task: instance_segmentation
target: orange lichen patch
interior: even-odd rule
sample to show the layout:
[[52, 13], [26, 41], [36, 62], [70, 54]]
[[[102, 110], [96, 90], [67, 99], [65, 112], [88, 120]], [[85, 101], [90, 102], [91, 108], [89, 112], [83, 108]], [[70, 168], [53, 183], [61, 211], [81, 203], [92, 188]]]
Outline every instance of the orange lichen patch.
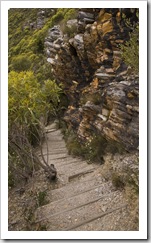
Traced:
[[76, 108], [72, 106], [68, 106], [68, 109], [72, 110]]
[[119, 40], [115, 40], [115, 41], [117, 44], [121, 44], [124, 43], [124, 40], [123, 40], [117, 39]]
[[104, 60], [108, 60], [108, 55], [104, 54], [103, 54], [100, 59], [103, 63]]
[[134, 96], [130, 91], [127, 95], [127, 97], [131, 99], [135, 97]]
[[106, 21], [106, 22], [102, 24], [102, 30], [103, 36], [108, 33], [113, 31], [113, 26], [111, 21], [109, 20], [110, 21]]
[[[93, 38], [93, 40], [97, 40], [98, 36], [97, 29], [95, 25], [92, 25], [90, 34], [92, 34], [90, 35], [94, 37]], [[91, 37], [91, 38], [92, 38], [92, 37]]]
[[112, 52], [111, 49], [105, 48], [104, 50], [105, 54], [106, 52], [107, 54]]
[[116, 15], [116, 19], [117, 23], [120, 23], [121, 19], [121, 13], [119, 11]]
[[98, 87], [99, 81], [98, 83], [98, 78], [94, 78], [91, 84], [91, 88], [92, 87], [95, 89], [99, 88]]
[[113, 66], [113, 70], [115, 71], [119, 68], [121, 63], [121, 59], [117, 57], [115, 59], [114, 57]]
[[100, 23], [104, 23], [106, 21], [110, 20], [112, 18], [112, 14], [109, 13], [105, 13], [104, 10], [101, 10], [98, 17], [97, 22]]

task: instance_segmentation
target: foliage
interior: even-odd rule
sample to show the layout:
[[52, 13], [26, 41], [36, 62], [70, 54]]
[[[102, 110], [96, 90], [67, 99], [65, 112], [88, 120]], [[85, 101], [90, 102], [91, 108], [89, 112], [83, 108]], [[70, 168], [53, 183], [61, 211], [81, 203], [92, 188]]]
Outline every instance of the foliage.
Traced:
[[67, 23], [67, 21], [73, 19], [77, 18], [78, 9], [67, 9], [69, 10], [64, 12], [64, 17], [62, 21], [60, 23], [61, 29], [64, 34], [68, 34], [66, 35], [70, 38], [74, 37], [75, 33], [77, 32], [77, 28], [76, 24], [71, 25], [73, 26], [68, 26]]
[[80, 140], [77, 136], [75, 132], [72, 130], [65, 129], [64, 132], [64, 137], [66, 141], [67, 148], [70, 155], [71, 154], [76, 156], [80, 156], [82, 157], [90, 162], [98, 162], [102, 164], [103, 162], [103, 156], [105, 152], [105, 149], [107, 145], [107, 141], [101, 135], [95, 134], [90, 137], [89, 140], [85, 141]]
[[71, 38], [75, 36], [74, 35], [77, 31], [77, 27], [78, 26], [74, 25], [70, 27], [65, 24], [64, 28], [62, 28], [64, 34], [65, 34], [69, 35], [67, 36]]
[[113, 171], [112, 176], [112, 178], [111, 178], [113, 186], [117, 189], [123, 189], [125, 186], [125, 182], [123, 178], [123, 176], [119, 175], [121, 174], [115, 173]]
[[[136, 74], [138, 74], [139, 70], [139, 22], [137, 23], [133, 26], [131, 25], [129, 20], [127, 20], [127, 25], [129, 26], [132, 31], [129, 35], [130, 39], [127, 41], [126, 41], [124, 45], [121, 45], [122, 55], [123, 58], [126, 64], [131, 67]], [[138, 11], [137, 13], [137, 18], [138, 16]]]
[[56, 84], [52, 79], [51, 68], [44, 55], [44, 40], [47, 35], [48, 29], [54, 26], [54, 24], [59, 24], [63, 21], [66, 21], [72, 17], [76, 11], [72, 9], [45, 9], [44, 23], [41, 28], [37, 28], [37, 19], [41, 10], [37, 8], [38, 9], [10, 9], [8, 13], [8, 25], [9, 53], [8, 57], [9, 63], [9, 75], [8, 88], [9, 98], [8, 102], [9, 114], [9, 185], [13, 186], [18, 177], [26, 179], [40, 166], [49, 167], [43, 155], [42, 157], [44, 164], [43, 166], [37, 157], [33, 147], [37, 144], [41, 144], [43, 135], [41, 119], [43, 117], [46, 119], [50, 117], [58, 116], [59, 112], [66, 108], [61, 107], [60, 103], [61, 87]]
[[73, 9], [68, 9], [68, 10], [65, 14], [64, 19], [66, 22], [71, 19], [76, 19], [77, 17], [78, 9], [75, 9], [71, 8]]
[[37, 195], [37, 206], [39, 207], [44, 205], [48, 203], [47, 199], [46, 201], [47, 192], [45, 191], [40, 191]]
[[84, 154], [84, 148], [78, 139], [75, 133], [72, 134], [72, 136], [70, 131], [70, 136], [67, 141], [67, 145], [68, 153], [76, 156], [82, 156], [83, 158]]
[[31, 60], [24, 54], [20, 54], [22, 55], [18, 55], [13, 58], [12, 59], [12, 64], [11, 68], [14, 70], [19, 71], [17, 72], [21, 71], [24, 71], [29, 70], [31, 65]]
[[44, 99], [44, 96], [40, 88], [40, 85], [32, 72], [28, 71], [26, 72], [22, 72], [18, 73], [14, 71], [13, 71], [9, 73], [8, 88], [9, 98], [8, 102], [9, 108], [9, 125], [12, 125], [13, 122], [16, 122], [20, 124], [26, 124], [30, 125], [33, 121], [32, 113], [30, 112], [34, 112], [39, 119], [40, 115], [44, 112], [42, 111], [49, 107]]
[[105, 149], [107, 145], [107, 143], [106, 139], [99, 134], [94, 134], [96, 135], [93, 135], [85, 145], [86, 147], [87, 152], [86, 154], [86, 158], [91, 161], [94, 162], [98, 162], [103, 163], [103, 156], [105, 152]]
[[47, 79], [52, 77], [50, 65], [48, 66], [47, 60], [44, 56], [44, 40], [47, 35], [48, 29], [52, 27], [56, 24], [61, 24], [62, 20], [64, 23], [68, 20], [74, 17], [77, 10], [75, 9], [67, 9], [63, 8], [61, 9], [57, 9], [53, 11], [50, 9], [45, 9], [46, 14], [45, 15], [45, 23], [41, 29], [33, 28], [29, 27], [31, 23], [36, 25], [37, 17], [38, 12], [42, 9], [10, 9], [9, 12], [9, 22], [8, 20], [9, 26], [8, 25], [9, 33], [8, 37], [9, 41], [9, 71], [15, 70], [16, 71], [21, 71], [30, 70], [34, 72], [37, 76], [38, 80], [41, 82]]
[[17, 122], [19, 124], [25, 124], [29, 126], [29, 125], [34, 123], [35, 122], [35, 118], [33, 114], [35, 114], [36, 118], [37, 119], [38, 119], [43, 115], [45, 114], [47, 110], [51, 108], [53, 110], [58, 105], [59, 101], [59, 95], [61, 92], [61, 88], [53, 81], [49, 80], [45, 81], [43, 86], [42, 88], [40, 84], [37, 80], [35, 76], [32, 71], [22, 72], [18, 73], [12, 70], [9, 74], [8, 90], [9, 94], [9, 98], [8, 102], [9, 106], [9, 118], [10, 126], [13, 122]]
[[61, 92], [61, 88], [53, 81], [49, 80], [45, 81], [43, 86], [40, 85], [32, 71], [23, 72], [19, 72], [11, 71], [9, 74], [8, 87], [8, 91], [9, 97], [8, 101], [9, 133], [9, 180], [11, 185], [14, 179], [13, 175], [16, 175], [27, 180], [28, 177], [40, 166], [46, 169], [45, 166], [49, 168], [48, 164], [42, 156], [45, 165], [42, 164], [37, 157], [32, 146], [33, 144], [37, 143], [41, 144], [43, 135], [42, 125], [40, 121], [41, 117], [45, 116], [47, 111], [50, 110], [50, 112], [54, 113], [58, 103], [59, 103], [59, 95]]

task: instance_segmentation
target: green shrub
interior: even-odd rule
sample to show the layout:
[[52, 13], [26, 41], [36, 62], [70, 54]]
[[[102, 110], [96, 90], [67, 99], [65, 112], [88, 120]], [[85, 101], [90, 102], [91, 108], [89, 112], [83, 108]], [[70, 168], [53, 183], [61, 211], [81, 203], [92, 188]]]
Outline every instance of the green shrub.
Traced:
[[97, 135], [93, 135], [90, 140], [91, 141], [86, 142], [85, 147], [86, 147], [86, 151], [85, 158], [89, 160], [90, 161], [94, 162], [98, 162], [103, 163], [103, 156], [105, 152], [105, 149], [107, 145], [107, 142], [105, 138], [98, 134]]
[[[132, 30], [133, 31], [129, 34], [130, 38], [125, 44], [120, 46], [121, 47], [122, 55], [123, 58], [126, 64], [131, 67], [133, 71], [137, 74], [139, 73], [139, 23], [136, 23], [135, 26], [130, 25], [130, 23], [127, 19], [127, 24]], [[138, 13], [137, 11], [137, 15], [138, 17]]]
[[66, 131], [64, 134], [69, 154], [75, 155], [76, 156], [80, 156], [89, 161], [90, 162], [98, 162], [102, 164], [103, 162], [103, 156], [105, 152], [105, 149], [107, 145], [107, 143], [106, 139], [99, 135], [94, 135], [88, 140], [90, 141], [85, 141], [85, 142], [79, 139], [76, 134], [71, 130], [66, 129]]
[[75, 9], [71, 8], [73, 9], [69, 9], [66, 13], [64, 17], [64, 21], [66, 21], [66, 22], [71, 19], [76, 19], [77, 18], [78, 10], [79, 9]]
[[68, 35], [68, 37], [73, 38], [71, 37], [75, 37], [74, 36], [77, 31], [77, 27], [78, 26], [74, 25], [71, 27], [70, 27], [65, 24], [63, 28], [62, 29], [63, 33]]
[[16, 71], [26, 71], [30, 69], [31, 64], [30, 60], [27, 55], [23, 54], [16, 56], [12, 59], [12, 69]]
[[37, 203], [38, 207], [42, 206], [48, 203], [47, 199], [46, 201], [47, 192], [45, 191], [41, 191], [43, 192], [39, 192], [37, 195]]
[[36, 145], [40, 143], [43, 134], [42, 127], [40, 120], [41, 117], [45, 117], [49, 109], [50, 114], [56, 115], [56, 111], [59, 100], [59, 95], [62, 89], [53, 81], [49, 80], [45, 81], [43, 85], [38, 82], [36, 76], [31, 72], [19, 72], [12, 71], [9, 73], [8, 86], [8, 116], [9, 120], [8, 121], [9, 129], [8, 133], [9, 137], [8, 139], [9, 147], [9, 161], [10, 185], [12, 182], [12, 174], [14, 180], [14, 175], [22, 178], [27, 179], [32, 173], [33, 169], [37, 169], [36, 163], [38, 159], [35, 159], [32, 145]]
[[77, 156], [82, 156], [83, 158], [84, 154], [83, 152], [84, 150], [82, 144], [78, 140], [76, 136], [77, 135], [73, 136], [72, 135], [72, 140], [69, 139], [67, 143], [67, 147], [69, 154], [71, 154]]
[[58, 11], [51, 19], [51, 26], [58, 24], [64, 17], [63, 13], [60, 11]]
[[37, 38], [36, 44], [36, 48], [38, 53], [43, 53], [44, 51], [44, 39], [43, 38], [39, 38], [38, 40]]
[[125, 187], [125, 183], [123, 179], [123, 176], [117, 173], [113, 172], [112, 174], [112, 178], [111, 178], [113, 186], [115, 186], [116, 189], [123, 189]]
[[115, 141], [108, 141], [106, 149], [106, 154], [108, 152], [113, 154], [117, 153], [121, 154], [125, 153], [126, 150], [125, 149], [123, 145]]

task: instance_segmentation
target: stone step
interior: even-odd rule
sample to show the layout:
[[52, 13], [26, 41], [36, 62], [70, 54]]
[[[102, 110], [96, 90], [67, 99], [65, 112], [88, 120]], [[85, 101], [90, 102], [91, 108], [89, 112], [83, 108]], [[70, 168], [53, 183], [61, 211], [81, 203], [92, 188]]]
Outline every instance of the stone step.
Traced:
[[47, 230], [70, 230], [85, 224], [85, 222], [90, 222], [96, 219], [97, 218], [102, 217], [109, 213], [113, 212], [115, 209], [115, 207], [117, 211], [119, 204], [119, 208], [123, 204], [121, 199], [121, 195], [117, 191], [104, 194], [98, 191], [100, 187], [97, 188], [92, 190], [88, 192], [80, 194], [74, 197], [56, 202], [54, 202], [46, 206], [41, 207], [37, 212], [37, 222], [47, 222], [48, 227]]

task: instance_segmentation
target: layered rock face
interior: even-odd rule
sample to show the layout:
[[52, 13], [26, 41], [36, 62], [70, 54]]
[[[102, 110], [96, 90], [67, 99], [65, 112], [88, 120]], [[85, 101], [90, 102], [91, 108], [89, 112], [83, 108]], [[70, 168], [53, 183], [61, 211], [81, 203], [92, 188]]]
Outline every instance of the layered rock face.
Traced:
[[122, 60], [120, 48], [120, 44], [123, 44], [129, 37], [129, 33], [130, 29], [126, 26], [124, 17], [122, 18], [122, 12], [129, 17], [131, 22], [137, 21], [136, 13], [136, 9], [79, 9], [79, 13], [77, 21], [77, 32], [72, 39], [60, 30], [60, 26], [55, 26], [49, 30], [48, 36], [45, 41], [45, 45], [47, 58], [53, 69], [54, 76], [58, 83], [63, 83], [64, 91], [69, 98], [70, 104], [64, 118], [69, 125], [77, 131], [78, 136], [84, 139], [89, 139], [90, 135], [92, 131], [97, 134], [102, 136], [108, 140], [117, 142], [123, 146], [127, 151], [138, 149], [139, 137], [139, 91], [138, 76], [129, 73], [129, 69]]

